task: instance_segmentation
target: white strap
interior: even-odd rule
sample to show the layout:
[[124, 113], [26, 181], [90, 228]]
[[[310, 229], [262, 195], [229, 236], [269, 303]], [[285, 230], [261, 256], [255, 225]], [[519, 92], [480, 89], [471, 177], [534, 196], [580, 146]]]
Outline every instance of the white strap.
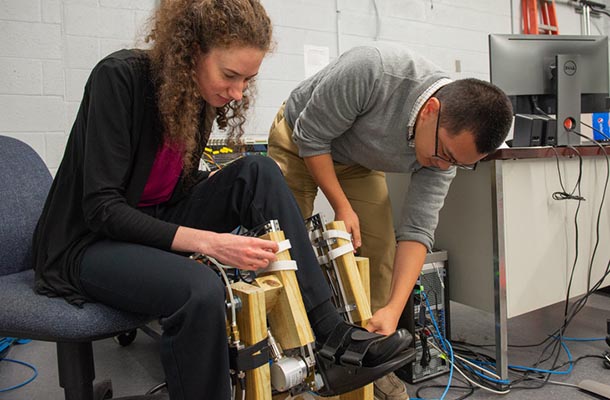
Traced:
[[340, 230], [328, 230], [324, 232], [323, 233], [323, 238], [326, 240], [333, 238], [340, 238], [351, 241], [351, 236], [352, 235], [347, 232]]
[[337, 258], [350, 252], [353, 252], [354, 248], [351, 242], [348, 243], [343, 245], [337, 248], [330, 250], [327, 255], [331, 260], [335, 260]]
[[318, 262], [320, 265], [327, 264], [332, 260], [334, 260], [339, 257], [349, 253], [349, 252], [353, 252], [354, 248], [351, 242], [347, 243], [337, 248], [327, 251], [329, 252], [325, 255], [317, 256]]
[[291, 249], [291, 247], [290, 240], [288, 239], [285, 240], [280, 242], [278, 242], [278, 251], [275, 253], [278, 254], [286, 250]]
[[271, 272], [288, 270], [292, 270], [296, 271], [298, 269], [296, 261], [292, 260], [280, 260], [270, 263], [268, 267], [264, 269], [258, 271], [258, 274], [263, 273]]

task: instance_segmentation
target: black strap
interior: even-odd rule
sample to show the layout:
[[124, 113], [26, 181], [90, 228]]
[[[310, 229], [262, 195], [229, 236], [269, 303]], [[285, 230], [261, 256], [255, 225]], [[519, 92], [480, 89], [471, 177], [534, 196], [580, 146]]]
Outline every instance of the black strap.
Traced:
[[[257, 368], [269, 362], [269, 349], [267, 343], [267, 337], [252, 346], [239, 349], [234, 346], [229, 346], [230, 368], [235, 371], [245, 371]], [[253, 354], [259, 352], [260, 350], [260, 354]]]
[[335, 356], [337, 352], [343, 345], [345, 339], [355, 326], [343, 322], [339, 322], [335, 327], [321, 349], [319, 350], [318, 355], [332, 363], [336, 362], [335, 361]]
[[365, 330], [352, 331], [350, 344], [340, 359], [342, 364], [347, 366], [360, 367], [362, 366], [362, 360], [370, 347], [372, 345], [387, 337], [383, 335], [369, 332]]

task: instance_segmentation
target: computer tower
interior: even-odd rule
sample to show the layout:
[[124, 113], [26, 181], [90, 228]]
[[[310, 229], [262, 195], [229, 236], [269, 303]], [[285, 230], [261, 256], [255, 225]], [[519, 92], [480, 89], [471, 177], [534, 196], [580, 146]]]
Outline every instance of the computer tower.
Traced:
[[[408, 329], [414, 336], [413, 346], [416, 350], [416, 357], [414, 361], [396, 370], [397, 376], [408, 383], [414, 384], [440, 375], [449, 371], [449, 364], [429, 342], [433, 340], [430, 333], [435, 330], [430, 315], [430, 309], [434, 317], [438, 328], [445, 338], [450, 338], [450, 315], [447, 274], [447, 264], [448, 259], [446, 251], [435, 251], [427, 255], [424, 266], [406, 307], [399, 321], [399, 327]], [[430, 308], [428, 309], [425, 299], [427, 297]]]
[[544, 120], [537, 115], [527, 114], [516, 114], [515, 118], [513, 140], [513, 147], [524, 147], [541, 146], [543, 137]]

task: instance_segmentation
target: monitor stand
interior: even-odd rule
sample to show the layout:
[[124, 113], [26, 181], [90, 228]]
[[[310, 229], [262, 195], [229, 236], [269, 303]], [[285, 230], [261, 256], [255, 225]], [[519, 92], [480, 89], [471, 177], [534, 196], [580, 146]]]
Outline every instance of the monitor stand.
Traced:
[[610, 399], [610, 385], [600, 383], [595, 381], [589, 380], [582, 380], [578, 385], [579, 389], [596, 395], [606, 399]]
[[580, 133], [581, 97], [579, 62], [579, 55], [574, 55], [558, 54], [555, 58], [555, 73], [557, 112], [556, 116], [557, 124], [556, 146], [572, 146], [581, 144], [581, 137], [577, 135], [574, 131]]

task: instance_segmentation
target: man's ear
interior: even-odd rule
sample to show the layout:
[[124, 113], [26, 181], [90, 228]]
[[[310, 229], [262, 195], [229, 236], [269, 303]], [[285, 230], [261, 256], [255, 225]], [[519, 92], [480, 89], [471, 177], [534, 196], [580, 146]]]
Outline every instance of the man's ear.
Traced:
[[417, 116], [416, 122], [416, 126], [427, 122], [425, 121], [430, 121], [434, 120], [435, 121], [437, 117], [437, 113], [440, 106], [439, 100], [435, 97], [431, 97], [423, 104]]
[[424, 114], [434, 114], [434, 115], [438, 112], [440, 105], [440, 101], [435, 97], [430, 97], [424, 104], [423, 109], [424, 110], [422, 110]]

